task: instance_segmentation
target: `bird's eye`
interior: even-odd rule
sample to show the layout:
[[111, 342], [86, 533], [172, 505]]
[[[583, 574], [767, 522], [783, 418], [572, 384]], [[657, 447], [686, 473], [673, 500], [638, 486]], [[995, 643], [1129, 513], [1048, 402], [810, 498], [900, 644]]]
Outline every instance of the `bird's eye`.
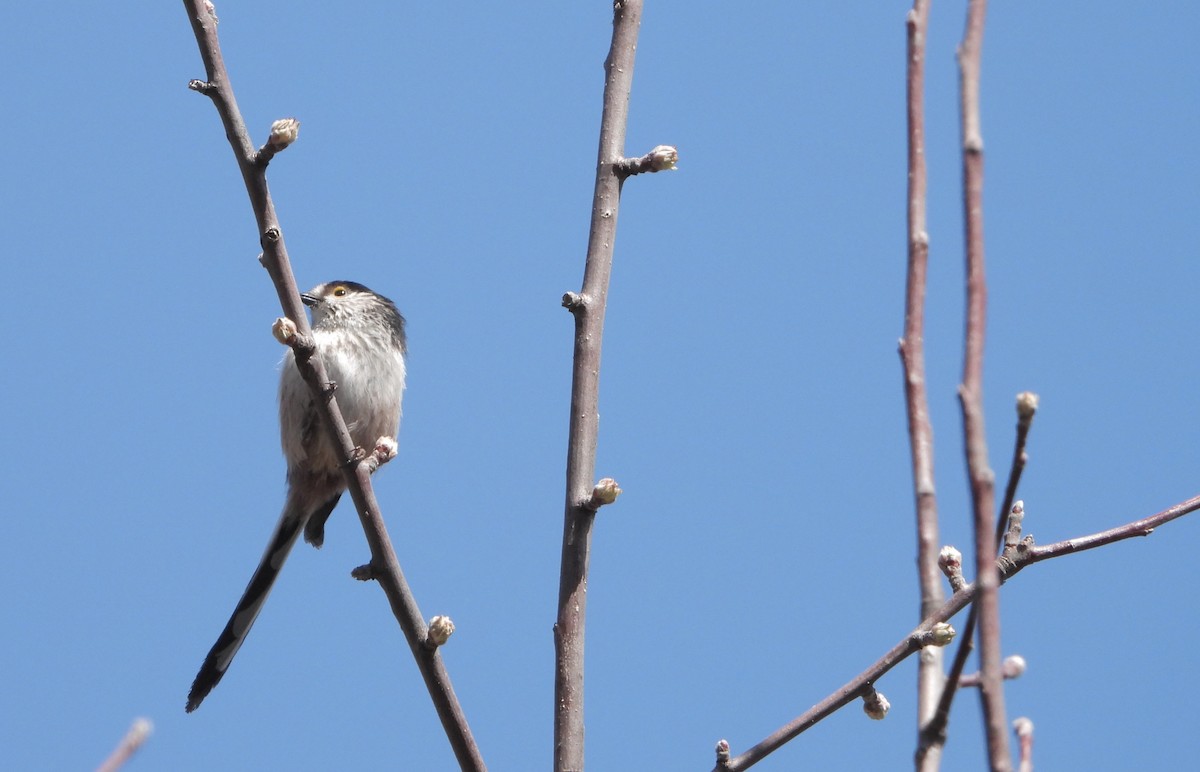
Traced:
[[347, 288], [343, 286], [336, 286], [333, 291], [333, 295], [340, 297], [347, 295]]

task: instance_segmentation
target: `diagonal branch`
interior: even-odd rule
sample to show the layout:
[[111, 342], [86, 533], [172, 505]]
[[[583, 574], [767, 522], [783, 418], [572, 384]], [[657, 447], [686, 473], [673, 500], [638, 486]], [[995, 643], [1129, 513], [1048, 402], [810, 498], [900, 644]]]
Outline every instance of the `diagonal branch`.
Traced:
[[[718, 761], [712, 772], [742, 772], [842, 707], [872, 690], [879, 679], [907, 657], [931, 643], [938, 625], [947, 622], [969, 604], [977, 600], [980, 585], [976, 582], [957, 591], [941, 606], [875, 663], [802, 714], [774, 732], [755, 746], [735, 757], [728, 757], [728, 744], [724, 741], [718, 744]], [[1026, 567], [1038, 562], [1114, 543], [1126, 539], [1150, 535], [1156, 528], [1200, 509], [1200, 494], [1149, 517], [1102, 532], [1038, 547], [1028, 537], [997, 561], [1001, 578], [1007, 580]]]
[[555, 666], [554, 771], [565, 772], [584, 768], [584, 653], [587, 589], [591, 534], [596, 509], [592, 499], [598, 431], [598, 391], [604, 317], [612, 261], [621, 188], [627, 172], [617, 167], [623, 159], [629, 100], [642, 7], [642, 0], [615, 0], [611, 48], [605, 63], [605, 80], [596, 177], [582, 292], [564, 295], [563, 304], [573, 313], [575, 327], [566, 479], [566, 496], [557, 617], [554, 628]]
[[329, 377], [314, 347], [266, 180], [266, 165], [287, 143], [276, 142], [276, 133], [261, 151], [255, 151], [239, 110], [220, 49], [215, 8], [206, 0], [184, 0], [206, 70], [207, 81], [193, 81], [188, 86], [212, 99], [222, 121], [249, 194], [263, 251], [261, 261], [270, 275], [285, 314], [297, 330], [290, 342], [296, 353], [296, 365], [311, 390], [323, 422], [347, 461], [344, 469], [347, 485], [360, 517], [371, 552], [370, 577], [378, 580], [404, 633], [457, 758], [462, 769], [482, 770], [486, 768], [456, 697], [437, 647], [428, 643], [427, 628], [402, 573], [371, 486], [369, 459], [359, 459], [336, 400], [328, 388]]

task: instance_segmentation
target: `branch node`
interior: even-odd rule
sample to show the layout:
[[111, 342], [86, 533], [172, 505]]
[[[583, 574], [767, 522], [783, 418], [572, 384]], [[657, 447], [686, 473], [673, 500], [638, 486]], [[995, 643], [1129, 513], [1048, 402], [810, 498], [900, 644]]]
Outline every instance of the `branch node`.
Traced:
[[561, 303], [563, 307], [573, 313], [583, 309], [586, 304], [586, 296], [573, 292], [568, 292], [563, 295]]
[[431, 650], [438, 648], [446, 643], [455, 630], [455, 625], [448, 616], [440, 615], [433, 617], [430, 621], [425, 642], [426, 647]]
[[375, 580], [377, 576], [375, 569], [369, 562], [352, 569], [351, 574], [352, 578], [363, 582]]
[[272, 227], [266, 230], [263, 235], [263, 241], [268, 244], [276, 244], [280, 242], [282, 238], [281, 232], [278, 228]]
[[197, 79], [193, 79], [188, 82], [188, 88], [203, 95], [210, 96], [215, 89], [214, 85], [205, 81]]

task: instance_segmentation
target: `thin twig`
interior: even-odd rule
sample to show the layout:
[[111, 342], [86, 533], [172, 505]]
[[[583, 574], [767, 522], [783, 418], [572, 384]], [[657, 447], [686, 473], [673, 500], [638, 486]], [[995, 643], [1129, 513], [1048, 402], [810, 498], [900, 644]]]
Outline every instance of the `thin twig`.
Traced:
[[1033, 755], [1034, 727], [1033, 722], [1025, 717], [1019, 717], [1013, 721], [1013, 730], [1019, 740], [1019, 767], [1018, 772], [1033, 772]]
[[1014, 504], [1022, 474], [1028, 460], [1026, 448], [1029, 432], [1038, 407], [1039, 397], [1032, 392], [1022, 392], [1016, 396], [1016, 409], [1018, 417], [1014, 446], [1014, 451], [1003, 501], [998, 512], [995, 535], [998, 546], [1001, 539], [1010, 513]]
[[605, 62], [605, 85], [591, 223], [582, 291], [565, 295], [563, 304], [572, 312], [575, 324], [565, 510], [557, 617], [554, 628], [555, 660], [554, 771], [565, 772], [584, 768], [584, 649], [587, 591], [591, 533], [597, 510], [591, 504], [595, 475], [595, 456], [598, 433], [598, 391], [604, 316], [612, 261], [621, 188], [625, 175], [617, 168], [623, 157], [629, 100], [642, 7], [642, 0], [618, 0], [614, 4], [613, 32], [610, 51]]
[[104, 762], [97, 768], [97, 772], [116, 772], [136, 753], [149, 737], [153, 729], [153, 724], [146, 718], [137, 718], [132, 724], [118, 745]]
[[[925, 618], [945, 600], [938, 560], [940, 541], [934, 471], [933, 432], [929, 414], [924, 357], [924, 312], [929, 244], [926, 228], [927, 180], [924, 139], [924, 69], [929, 0], [916, 0], [906, 19], [907, 47], [908, 210], [908, 256], [904, 334], [899, 347], [904, 373], [905, 401], [908, 420], [916, 514], [917, 560], [920, 597], [919, 618]], [[931, 648], [919, 659], [917, 720], [919, 732], [933, 715], [944, 682], [942, 648]], [[926, 759], [931, 770], [938, 767], [938, 757], [934, 754]]]
[[[712, 772], [742, 772], [839, 709], [873, 688], [880, 678], [907, 657], [928, 643], [930, 634], [938, 624], [947, 622], [966, 606], [976, 600], [977, 582], [957, 591], [915, 629], [871, 666], [826, 697], [803, 714], [777, 730], [753, 747], [734, 758], [720, 759]], [[1036, 548], [1028, 537], [1001, 561], [1001, 579], [1007, 580], [1026, 567], [1038, 562], [1102, 546], [1126, 539], [1149, 535], [1158, 527], [1200, 509], [1200, 494], [1149, 517], [1098, 533], [1059, 542]]]
[[979, 111], [980, 67], [986, 0], [970, 0], [963, 40], [959, 48], [963, 174], [963, 193], [966, 247], [967, 303], [963, 379], [959, 392], [963, 418], [965, 450], [973, 504], [977, 577], [980, 593], [978, 601], [979, 653], [982, 682], [979, 690], [983, 711], [990, 768], [995, 772], [1008, 772], [1011, 768], [1011, 756], [1008, 745], [1001, 670], [1000, 621], [995, 531], [994, 474], [989, 466], [983, 413], [982, 382], [987, 294], [984, 253], [982, 194], [983, 186], [983, 150]]
[[[923, 725], [919, 737], [917, 755], [918, 762], [933, 755], [933, 749], [944, 747], [950, 710], [958, 688], [962, 685], [962, 676], [968, 656], [975, 649], [973, 644], [977, 621], [977, 607], [972, 606], [958, 639], [958, 647], [931, 719]], [[1026, 443], [1038, 402], [1037, 396], [1028, 391], [1017, 395], [1016, 407], [1018, 418], [1013, 457], [995, 538], [998, 545], [1013, 506], [1021, 475], [1027, 460]]]
[[205, 0], [184, 0], [206, 70], [207, 81], [193, 81], [189, 87], [213, 99], [245, 182], [258, 227], [263, 252], [261, 260], [275, 287], [284, 313], [296, 326], [295, 345], [297, 367], [312, 391], [315, 403], [326, 427], [348, 462], [345, 468], [347, 486], [358, 511], [371, 551], [371, 576], [379, 582], [404, 633], [461, 768], [473, 770], [486, 769], [437, 649], [425, 645], [426, 626], [400, 568], [371, 487], [369, 466], [359, 462], [354, 445], [335, 399], [328, 390], [329, 378], [319, 356], [312, 347], [310, 329], [301, 302], [265, 177], [266, 162], [284, 147], [274, 131], [262, 153], [255, 151], [237, 105], [223, 60], [217, 33], [217, 20], [212, 3]]

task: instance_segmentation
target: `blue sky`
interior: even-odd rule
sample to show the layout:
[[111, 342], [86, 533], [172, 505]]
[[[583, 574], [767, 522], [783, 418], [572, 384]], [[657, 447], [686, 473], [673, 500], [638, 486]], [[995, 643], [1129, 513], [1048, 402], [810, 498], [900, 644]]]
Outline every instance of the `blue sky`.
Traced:
[[[194, 716], [182, 711], [188, 685], [257, 561], [283, 498], [274, 401], [280, 348], [268, 331], [279, 310], [258, 253], [247, 197], [212, 105], [184, 86], [204, 71], [181, 3], [66, 3], [11, 6], [4, 30], [0, 251], [8, 278], [4, 438], [0, 445], [7, 531], [0, 550], [5, 671], [0, 744], [12, 769], [80, 769], [99, 763], [136, 715], [153, 719], [157, 731], [130, 769], [453, 769], [453, 759], [381, 591], [348, 578], [368, 554], [356, 517], [345, 504], [332, 517], [324, 550], [298, 548], [228, 677]], [[911, 488], [898, 356], [904, 270], [903, 2], [703, 4], [649, 0], [640, 36], [627, 153], [675, 143], [681, 169], [626, 184], [605, 335], [598, 470], [626, 490], [596, 527], [589, 598], [587, 701], [589, 769], [709, 770], [718, 738], [741, 751], [851, 678], [917, 623]], [[303, 4], [218, 2], [224, 51], [242, 109], [257, 142], [277, 117], [298, 116], [301, 140], [271, 165], [270, 181], [300, 285], [348, 277], [393, 297], [409, 319], [411, 353], [399, 458], [375, 479], [393, 540], [425, 615], [450, 614], [458, 627], [445, 658], [491, 769], [534, 770], [550, 765], [553, 648], [572, 324], [558, 302], [582, 277], [610, 4]], [[1200, 491], [1196, 445], [1200, 268], [1199, 9], [1177, 0], [1112, 10], [1070, 0], [992, 4], [984, 47], [985, 224], [991, 297], [985, 391], [992, 465], [1006, 474], [1019, 390], [1042, 395], [1023, 489], [1027, 531], [1046, 543], [1146, 516]], [[1048, 769], [1169, 768], [1200, 753], [1193, 714], [1200, 523], [1188, 518], [1143, 539], [1029, 568], [1002, 591], [1004, 651], [1027, 657], [1029, 672], [1007, 688], [1008, 710], [1036, 722], [1036, 763]], [[931, 263], [927, 345], [944, 542], [970, 543], [955, 386], [961, 366], [962, 269], [955, 50], [964, 3], [933, 3], [928, 80]], [[849, 707], [762, 763], [758, 769], [906, 769], [914, 746], [914, 664], [908, 662], [879, 684], [894, 707], [883, 723]], [[952, 717], [946, 769], [978, 768], [983, 755], [976, 699], [966, 694]]]

